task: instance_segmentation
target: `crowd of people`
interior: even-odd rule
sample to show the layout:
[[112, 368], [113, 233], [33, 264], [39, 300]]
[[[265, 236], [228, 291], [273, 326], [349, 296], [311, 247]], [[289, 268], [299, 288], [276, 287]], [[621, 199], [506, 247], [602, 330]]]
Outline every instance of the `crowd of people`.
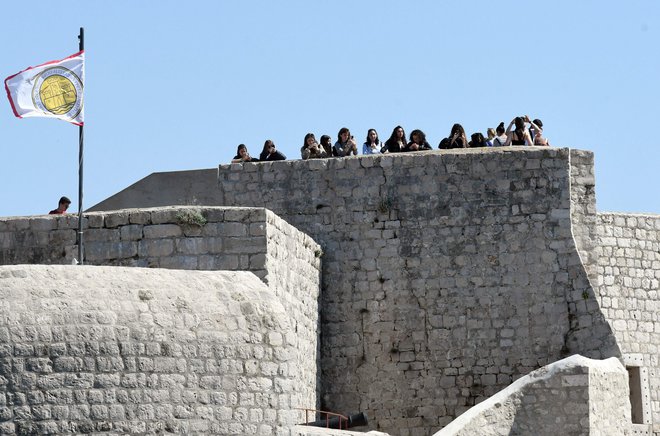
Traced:
[[[543, 122], [538, 119], [531, 120], [527, 115], [514, 118], [505, 130], [503, 121], [495, 128], [488, 128], [485, 137], [481, 132], [472, 133], [469, 141], [465, 131], [461, 124], [454, 124], [448, 136], [440, 141], [438, 149], [474, 148], [481, 147], [520, 146], [550, 146], [549, 141], [543, 135]], [[403, 127], [396, 126], [389, 137], [385, 142], [381, 141], [375, 129], [369, 129], [365, 141], [362, 145], [362, 155], [432, 150], [432, 146], [428, 143], [424, 132], [418, 129], [413, 130], [407, 139]], [[308, 159], [338, 157], [358, 155], [358, 145], [348, 128], [342, 127], [338, 133], [336, 142], [332, 144], [331, 136], [322, 135], [319, 142], [313, 133], [307, 133], [304, 138], [303, 144], [300, 150], [302, 159]], [[286, 156], [276, 149], [274, 142], [270, 139], [265, 141], [263, 148], [258, 158], [251, 157], [244, 143], [238, 146], [236, 156], [232, 159], [231, 163], [285, 160]]]

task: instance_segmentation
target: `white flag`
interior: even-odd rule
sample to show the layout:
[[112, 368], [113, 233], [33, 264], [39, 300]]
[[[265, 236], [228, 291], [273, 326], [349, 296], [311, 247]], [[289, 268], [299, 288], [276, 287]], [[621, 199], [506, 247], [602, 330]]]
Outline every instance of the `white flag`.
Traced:
[[31, 117], [54, 117], [80, 126], [84, 124], [83, 98], [84, 78], [84, 51], [81, 51], [65, 59], [50, 62], [34, 67], [30, 67], [5, 79], [5, 88], [14, 113], [18, 118]]

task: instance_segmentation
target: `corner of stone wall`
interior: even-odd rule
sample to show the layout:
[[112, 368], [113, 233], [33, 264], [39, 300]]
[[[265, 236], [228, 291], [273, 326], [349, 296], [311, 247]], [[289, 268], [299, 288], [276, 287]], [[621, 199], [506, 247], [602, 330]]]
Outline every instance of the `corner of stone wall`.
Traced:
[[575, 259], [569, 262], [569, 275], [572, 286], [567, 295], [569, 310], [570, 329], [566, 337], [566, 354], [580, 354], [593, 358], [621, 357], [621, 352], [612, 330], [601, 309], [598, 296], [597, 253], [597, 223], [594, 166], [594, 156], [592, 152], [571, 149], [569, 153], [570, 187], [570, 211], [571, 229], [577, 252]]
[[[297, 408], [318, 409], [320, 404], [320, 333], [319, 306], [321, 275], [321, 247], [311, 237], [295, 228], [271, 211], [264, 209], [265, 214], [267, 245], [265, 264], [266, 275], [262, 278], [291, 312], [296, 334], [286, 338], [298, 352], [296, 360], [300, 368], [307, 368], [297, 380], [296, 395], [291, 406]], [[302, 411], [299, 419], [302, 423]], [[313, 365], [315, 371], [310, 370]]]

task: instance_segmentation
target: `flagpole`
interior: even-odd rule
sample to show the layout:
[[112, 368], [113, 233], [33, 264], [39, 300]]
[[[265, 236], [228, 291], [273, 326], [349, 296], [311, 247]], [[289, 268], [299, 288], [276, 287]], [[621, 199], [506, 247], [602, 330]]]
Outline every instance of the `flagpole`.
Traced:
[[[79, 201], [78, 208], [78, 261], [80, 265], [83, 265], [83, 155], [84, 133], [84, 127], [82, 124], [79, 128], [79, 182], [78, 197]], [[79, 51], [84, 51], [84, 28], [80, 26], [80, 32], [78, 37], [79, 41]], [[84, 95], [83, 97], [83, 109], [84, 107]]]

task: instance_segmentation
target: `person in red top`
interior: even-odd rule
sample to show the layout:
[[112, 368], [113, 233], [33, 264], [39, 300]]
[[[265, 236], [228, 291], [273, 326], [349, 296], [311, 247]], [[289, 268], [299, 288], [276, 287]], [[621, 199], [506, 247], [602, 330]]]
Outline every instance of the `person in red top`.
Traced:
[[50, 211], [49, 214], [65, 214], [68, 208], [72, 201], [65, 196], [64, 196], [62, 197], [61, 197], [58, 204], [58, 208]]

